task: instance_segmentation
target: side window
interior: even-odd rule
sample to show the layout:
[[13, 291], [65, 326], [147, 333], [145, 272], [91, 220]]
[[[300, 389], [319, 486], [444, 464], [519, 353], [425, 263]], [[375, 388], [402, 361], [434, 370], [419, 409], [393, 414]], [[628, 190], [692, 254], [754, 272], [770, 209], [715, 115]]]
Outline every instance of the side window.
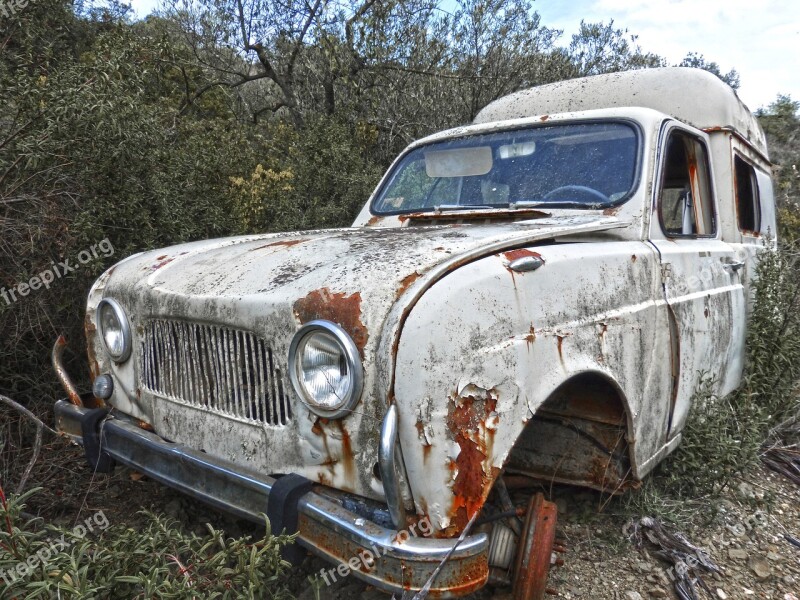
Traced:
[[693, 236], [713, 236], [716, 232], [714, 205], [711, 192], [707, 150], [701, 140], [681, 131], [672, 131], [666, 148], [658, 207], [660, 220], [665, 234], [671, 237]]
[[759, 200], [755, 169], [739, 156], [735, 154], [734, 161], [734, 169], [737, 217], [739, 229], [745, 232], [756, 232], [760, 230], [760, 219]]

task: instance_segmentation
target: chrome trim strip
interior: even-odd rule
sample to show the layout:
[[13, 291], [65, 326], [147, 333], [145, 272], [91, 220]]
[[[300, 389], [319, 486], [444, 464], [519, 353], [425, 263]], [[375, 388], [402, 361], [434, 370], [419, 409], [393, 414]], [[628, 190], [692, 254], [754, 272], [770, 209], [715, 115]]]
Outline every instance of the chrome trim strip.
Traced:
[[405, 527], [407, 517], [402, 495], [397, 469], [398, 417], [396, 404], [392, 404], [388, 409], [381, 428], [379, 454], [379, 465], [382, 482], [389, 509], [390, 515], [395, 526], [399, 528]]

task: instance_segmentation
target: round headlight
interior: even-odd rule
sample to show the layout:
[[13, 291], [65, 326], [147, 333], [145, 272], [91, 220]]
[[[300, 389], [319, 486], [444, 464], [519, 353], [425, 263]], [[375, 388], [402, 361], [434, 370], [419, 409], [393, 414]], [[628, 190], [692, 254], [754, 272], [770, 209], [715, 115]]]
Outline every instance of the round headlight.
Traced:
[[289, 354], [289, 375], [295, 390], [302, 400], [314, 413], [327, 418], [337, 418], [349, 413], [360, 398], [363, 385], [363, 369], [358, 350], [352, 340], [344, 330], [332, 322], [317, 320], [308, 323], [296, 334], [291, 343]]
[[103, 299], [99, 304], [97, 310], [97, 325], [106, 349], [115, 362], [122, 362], [128, 359], [131, 353], [131, 333], [127, 317], [121, 306], [114, 299]]

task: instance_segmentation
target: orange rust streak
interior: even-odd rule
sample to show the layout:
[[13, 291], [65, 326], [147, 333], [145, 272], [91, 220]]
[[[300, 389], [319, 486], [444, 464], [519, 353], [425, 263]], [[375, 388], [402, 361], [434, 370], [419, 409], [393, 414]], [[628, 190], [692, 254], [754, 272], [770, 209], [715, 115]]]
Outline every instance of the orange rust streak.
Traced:
[[94, 340], [96, 336], [96, 327], [94, 322], [88, 313], [85, 315], [84, 328], [87, 345], [87, 352], [90, 370], [90, 373], [92, 381], [98, 377], [100, 373], [99, 365], [97, 361], [94, 345]]
[[344, 293], [333, 293], [328, 287], [311, 292], [307, 296], [296, 301], [294, 305], [294, 312], [298, 320], [303, 324], [318, 319], [323, 319], [337, 323], [348, 333], [359, 350], [363, 359], [363, 352], [369, 337], [367, 329], [361, 319], [361, 296], [359, 291], [347, 297]]
[[58, 360], [55, 362], [57, 363], [56, 368], [60, 379], [65, 390], [68, 394], [70, 402], [77, 407], [84, 407], [80, 397], [74, 389], [68, 385], [69, 378], [60, 366], [61, 364], [61, 357], [67, 345], [66, 338], [62, 335], [56, 340], [56, 347], [54, 351]]
[[252, 251], [272, 247], [279, 247], [277, 246], [290, 247], [302, 243], [306, 240], [281, 240], [257, 247], [250, 251]]
[[416, 271], [402, 279], [401, 284], [397, 292], [396, 297], [400, 297], [404, 293], [405, 293], [410, 286], [421, 276]]
[[355, 459], [352, 447], [350, 435], [346, 429], [342, 420], [337, 420], [336, 423], [340, 431], [342, 438], [341, 447], [342, 445], [342, 456], [341, 456], [344, 473], [346, 479], [350, 485], [355, 486], [356, 478], [356, 470]]

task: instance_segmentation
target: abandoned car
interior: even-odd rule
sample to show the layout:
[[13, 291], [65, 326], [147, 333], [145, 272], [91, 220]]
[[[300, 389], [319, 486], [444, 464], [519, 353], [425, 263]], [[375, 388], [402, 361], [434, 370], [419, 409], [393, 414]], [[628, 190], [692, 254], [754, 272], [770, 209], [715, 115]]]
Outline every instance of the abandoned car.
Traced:
[[92, 467], [105, 471], [120, 463], [241, 517], [299, 534], [289, 552], [308, 549], [387, 592], [428, 588], [436, 597], [462, 596], [492, 581], [516, 585], [519, 597], [538, 597], [550, 558], [555, 512], [539, 495], [519, 503], [519, 490], [535, 490], [536, 480], [579, 485], [616, 494], [634, 486], [680, 443], [694, 392], [705, 378], [719, 395], [737, 388], [742, 374], [750, 286], [759, 254], [775, 236], [775, 212], [765, 136], [757, 121], [729, 87], [708, 72], [685, 68], [657, 68], [570, 80], [513, 93], [486, 106], [472, 124], [436, 134], [411, 144], [389, 169], [351, 228], [249, 236], [195, 243], [134, 255], [104, 273], [89, 292], [86, 323], [93, 392], [80, 396], [62, 365], [63, 338], [54, 349], [54, 363], [70, 398], [56, 403], [57, 426], [83, 444]]

